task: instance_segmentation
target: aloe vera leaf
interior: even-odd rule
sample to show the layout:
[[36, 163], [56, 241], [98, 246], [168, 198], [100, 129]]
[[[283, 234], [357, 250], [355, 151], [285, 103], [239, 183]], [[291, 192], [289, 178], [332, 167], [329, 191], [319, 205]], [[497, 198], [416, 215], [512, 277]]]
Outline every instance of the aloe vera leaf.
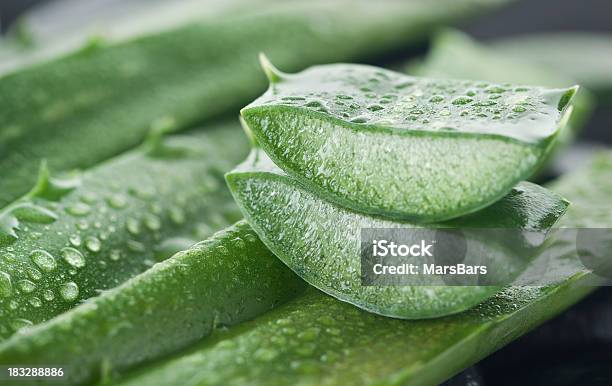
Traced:
[[[339, 299], [378, 314], [409, 319], [438, 317], [463, 311], [472, 307], [500, 290], [500, 286], [446, 286], [440, 279], [440, 286], [417, 284], [409, 286], [363, 286], [361, 279], [361, 255], [360, 230], [366, 228], [418, 228], [418, 225], [378, 218], [356, 213], [326, 201], [277, 168], [261, 151], [254, 151], [244, 165], [226, 175], [230, 189], [246, 218], [267, 246], [287, 265], [310, 284]], [[493, 229], [507, 227], [540, 231], [550, 228], [565, 211], [568, 203], [559, 196], [534, 184], [522, 183], [503, 199], [476, 214], [445, 225], [456, 227], [489, 228]], [[492, 248], [485, 243], [477, 249], [486, 251], [488, 265], [492, 271], [495, 266], [504, 267], [503, 275], [511, 275], [506, 283], [520, 274], [526, 262], [505, 250]], [[439, 223], [433, 227], [446, 226]], [[468, 256], [470, 260], [479, 256]]]
[[508, 38], [496, 41], [488, 46], [501, 54], [524, 58], [542, 65], [546, 68], [563, 74], [568, 77], [576, 80], [590, 90], [594, 91], [599, 98], [608, 101], [612, 99], [612, 75], [610, 69], [612, 65], [612, 34], [581, 32], [558, 32]]
[[[552, 259], [545, 266], [562, 272], [557, 283], [546, 287], [510, 287], [473, 309], [460, 314], [437, 319], [408, 321], [381, 317], [362, 311], [312, 290], [297, 299], [254, 320], [216, 334], [200, 345], [173, 358], [146, 366], [126, 377], [120, 386], [192, 385], [197, 386], [220, 385], [259, 385], [282, 384], [309, 385], [406, 385], [433, 386], [471, 365], [569, 307], [595, 288], [591, 277], [572, 251], [572, 244], [559, 241], [552, 244], [544, 253]], [[572, 204], [561, 221], [567, 227], [609, 227], [612, 223], [609, 197], [612, 193], [612, 151], [600, 155], [593, 164], [554, 183], [550, 188], [572, 200]]]
[[[265, 50], [287, 68], [296, 69], [312, 63], [374, 56], [422, 39], [439, 23], [477, 11], [482, 2], [477, 0], [445, 1], [446, 7], [431, 7], [426, 1], [410, 3], [388, 0], [384, 4], [362, 1], [304, 2], [265, 9], [251, 14], [184, 24], [171, 29], [116, 43], [93, 39], [80, 49], [62, 57], [6, 74], [0, 78], [0, 167], [3, 175], [0, 202], [1, 207], [23, 194], [31, 184], [40, 158], [45, 157], [54, 171], [90, 167], [139, 143], [153, 122], [162, 117], [173, 118], [177, 131], [244, 105], [266, 86], [256, 66], [256, 55], [259, 50]], [[486, 2], [493, 6], [505, 1]], [[350, 3], [351, 13], [345, 12]]]
[[316, 66], [297, 74], [282, 74], [263, 58], [261, 63], [271, 82], [267, 92], [241, 111], [242, 118], [257, 141], [275, 163], [292, 176], [315, 189], [327, 199], [360, 212], [422, 222], [440, 221], [464, 215], [486, 207], [508, 193], [513, 186], [533, 173], [545, 157], [568, 116], [564, 112], [577, 88], [557, 89], [493, 84], [485, 82], [417, 78], [370, 66], [343, 64]]
[[379, 385], [406, 385], [431, 386], [436, 385], [562, 311], [580, 299], [592, 288], [580, 284], [580, 275], [568, 279], [557, 287], [545, 289], [509, 289], [471, 311], [451, 317], [422, 321], [405, 321], [381, 317], [354, 308], [312, 290], [303, 296], [252, 321], [213, 336], [211, 340], [177, 358], [142, 368], [116, 384], [123, 386], [191, 385], [198, 386], [227, 385]]
[[[520, 57], [504, 55], [477, 41], [461, 31], [450, 29], [445, 29], [434, 35], [431, 48], [422, 62], [415, 66], [408, 68], [409, 73], [419, 76], [424, 76], [445, 78], [470, 79], [504, 82], [519, 84], [536, 84], [548, 87], [568, 87], [576, 83], [574, 79], [559, 73], [548, 71], [540, 65]], [[452, 67], [452, 57], [459, 53], [463, 55], [456, 57], [457, 65]]]
[[[298, 0], [287, 3], [281, 0], [213, 0], [203, 3], [197, 0], [159, 1], [145, 4], [137, 0], [129, 0], [112, 3], [94, 0], [77, 5], [70, 1], [58, 1], [36, 7], [22, 15], [14, 27], [10, 29], [8, 38], [0, 38], [0, 72], [21, 66], [25, 62], [36, 62], [78, 48], [82, 45], [84, 36], [94, 36], [113, 42], [162, 31], [184, 23], [246, 15], [257, 9], [258, 13], [273, 11], [302, 13], [309, 12], [308, 8], [316, 7], [321, 11], [329, 11], [338, 12], [338, 6], [351, 5], [355, 7], [370, 6], [365, 2], [341, 0], [329, 5], [325, 0]], [[418, 0], [407, 4], [395, 1], [384, 1], [380, 4], [387, 7], [403, 7], [400, 11], [410, 8], [410, 14], [405, 14], [412, 19], [410, 34], [401, 39], [420, 40], [436, 25], [448, 23], [456, 19], [494, 9], [510, 2], [509, 0], [468, 0], [454, 1], [442, 0], [439, 7], [433, 7], [426, 1]], [[133, 20], [132, 14], [139, 14], [138, 20]], [[381, 11], [380, 6], [373, 11]]]
[[7, 365], [23, 363], [33, 366], [59, 362], [67, 368], [62, 384], [69, 385], [90, 382], [113, 375], [136, 364], [159, 357], [184, 347], [212, 333], [216, 329], [229, 326], [254, 317], [294, 297], [305, 289], [306, 284], [281, 263], [261, 242], [245, 222], [241, 222], [156, 265], [143, 273], [48, 322], [19, 333], [0, 345], [0, 363]]
[[198, 135], [170, 138], [152, 137], [145, 147], [122, 155], [85, 172], [71, 180], [56, 180], [43, 173], [39, 182], [30, 194], [3, 209], [0, 215], [0, 270], [3, 280], [3, 288], [0, 300], [0, 337], [5, 338], [21, 327], [42, 322], [73, 307], [83, 300], [96, 295], [101, 290], [110, 288], [147, 269], [164, 256], [168, 248], [177, 247], [177, 237], [199, 240], [221, 227], [226, 226], [240, 218], [240, 214], [224, 184], [223, 173], [231, 168], [239, 156], [246, 153], [248, 145], [237, 125], [231, 123]]
[[[521, 84], [531, 84], [549, 87], [568, 87], [578, 83], [584, 86], [580, 80], [566, 75], [561, 72], [552, 71], [527, 57], [504, 52], [479, 43], [460, 31], [447, 29], [437, 34], [433, 40], [432, 47], [423, 62], [409, 70], [412, 74], [425, 77], [470, 79]], [[573, 111], [569, 121], [570, 125], [574, 131], [585, 123], [588, 119], [594, 103], [594, 99], [588, 88], [580, 90], [572, 101]]]
[[[106, 42], [118, 42], [147, 34], [155, 33], [187, 23], [208, 20], [215, 17], [224, 17], [236, 15], [244, 8], [244, 1], [240, 0], [209, 1], [205, 2], [194, 0], [161, 1], [143, 3], [137, 0], [114, 1], [96, 0], [76, 3], [68, 0], [40, 4], [24, 12], [14, 24], [10, 25], [6, 35], [0, 38], [0, 73], [4, 73], [21, 67], [53, 58], [81, 48], [87, 41], [102, 40]], [[265, 0], [252, 0], [251, 5], [262, 7], [271, 3]]]

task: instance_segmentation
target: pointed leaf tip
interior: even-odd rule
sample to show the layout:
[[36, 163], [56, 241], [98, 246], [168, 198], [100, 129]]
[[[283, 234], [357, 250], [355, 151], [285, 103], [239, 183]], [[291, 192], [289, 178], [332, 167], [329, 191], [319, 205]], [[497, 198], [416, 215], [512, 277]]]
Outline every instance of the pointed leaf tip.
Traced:
[[146, 150], [147, 154], [155, 154], [160, 152], [163, 148], [163, 143], [164, 139], [168, 133], [172, 132], [176, 126], [174, 118], [168, 116], [164, 116], [154, 120], [151, 124], [149, 130], [145, 139], [143, 145]]
[[260, 64], [266, 76], [271, 84], [277, 83], [281, 81], [285, 78], [286, 74], [283, 73], [275, 67], [263, 52], [259, 52], [259, 58]]
[[160, 135], [164, 135], [172, 132], [176, 130], [177, 124], [175, 118], [171, 116], [162, 116], [162, 117], [155, 119], [151, 124], [150, 132], [154, 133], [158, 133]]
[[144, 151], [149, 156], [157, 158], [179, 158], [185, 156], [189, 153], [188, 149], [179, 145], [173, 145], [166, 140], [168, 135], [176, 130], [178, 126], [174, 117], [168, 116], [163, 116], [163, 117], [156, 119], [152, 124], [143, 144]]
[[38, 173], [37, 180], [34, 186], [30, 192], [28, 196], [34, 197], [38, 196], [42, 192], [46, 190], [49, 184], [50, 178], [50, 174], [47, 161], [46, 159], [42, 159], [40, 163]]
[[27, 195], [27, 197], [31, 198], [35, 197], [52, 201], [56, 201], [73, 190], [81, 184], [80, 176], [78, 174], [74, 174], [67, 176], [68, 178], [57, 179], [51, 177], [46, 159], [42, 159], [40, 165], [37, 181], [32, 189]]
[[572, 100], [577, 93], [580, 87], [579, 85], [575, 85], [567, 89], [560, 99], [558, 105], [558, 109], [559, 111], [563, 111], [568, 105]]

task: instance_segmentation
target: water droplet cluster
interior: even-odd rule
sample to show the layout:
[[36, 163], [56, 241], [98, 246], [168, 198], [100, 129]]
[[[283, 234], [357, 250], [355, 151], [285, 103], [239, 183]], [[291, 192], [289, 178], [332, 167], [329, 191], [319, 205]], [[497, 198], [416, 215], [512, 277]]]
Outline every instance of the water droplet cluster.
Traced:
[[[514, 122], [520, 119], [543, 120], [557, 109], [544, 90], [539, 88], [472, 81], [415, 78], [394, 72], [367, 66], [347, 65], [327, 65], [309, 69], [273, 86], [267, 93], [251, 105], [283, 105], [303, 108], [355, 124], [386, 126], [401, 129], [439, 131], [483, 131], [485, 123], [490, 125], [491, 121]], [[501, 124], [485, 131], [511, 136], [523, 136], [515, 131], [516, 127]], [[554, 127], [542, 127], [542, 136], [550, 135]]]
[[18, 328], [38, 323], [77, 305], [82, 301], [151, 267], [159, 259], [155, 248], [167, 239], [184, 235], [197, 239], [208, 236], [215, 229], [231, 224], [238, 216], [230, 194], [224, 188], [223, 175], [238, 159], [232, 161], [208, 159], [216, 146], [208, 141], [184, 140], [179, 144], [193, 147], [194, 151], [186, 156], [162, 162], [144, 155], [115, 161], [82, 176], [78, 184], [57, 194], [52, 191], [43, 191], [0, 212], [0, 311], [3, 315], [0, 325], [0, 338], [9, 336]]

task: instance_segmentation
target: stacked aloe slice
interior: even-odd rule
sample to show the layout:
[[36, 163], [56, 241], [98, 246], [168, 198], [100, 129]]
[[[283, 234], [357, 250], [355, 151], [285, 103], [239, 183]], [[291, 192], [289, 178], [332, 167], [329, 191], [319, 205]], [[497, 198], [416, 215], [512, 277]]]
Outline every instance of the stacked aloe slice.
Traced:
[[[531, 231], [546, 231], [564, 214], [569, 202], [549, 190], [523, 181], [536, 171], [549, 152], [571, 113], [571, 100], [578, 88], [554, 89], [517, 85], [482, 82], [417, 78], [370, 66], [339, 64], [313, 67], [298, 74], [285, 74], [275, 69], [262, 55], [262, 65], [270, 81], [269, 91], [241, 111], [242, 120], [256, 145], [247, 161], [226, 176], [231, 190], [246, 218], [265, 244], [286, 264], [310, 284], [337, 298], [378, 314], [402, 318], [430, 318], [460, 312], [476, 305], [501, 290], [501, 286], [362, 286], [360, 265], [360, 230], [366, 228], [448, 227], [507, 228]], [[512, 276], [519, 275], [526, 265], [515, 263], [512, 250], [484, 250], [501, 261]]]

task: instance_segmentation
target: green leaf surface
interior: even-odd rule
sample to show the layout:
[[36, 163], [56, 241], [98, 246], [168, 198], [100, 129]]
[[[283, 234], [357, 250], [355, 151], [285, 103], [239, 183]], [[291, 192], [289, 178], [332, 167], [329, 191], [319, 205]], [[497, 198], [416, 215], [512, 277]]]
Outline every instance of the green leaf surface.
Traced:
[[574, 285], [574, 280], [568, 280], [563, 287], [552, 290], [509, 290], [472, 311], [452, 317], [423, 321], [402, 321], [377, 316], [344, 304], [313, 290], [302, 297], [259, 318], [229, 331], [225, 334], [221, 333], [192, 353], [145, 368], [117, 384], [123, 386], [164, 386], [189, 384], [194, 386], [235, 385], [401, 385], [434, 386], [564, 309], [588, 292], [588, 287]]
[[[56, 363], [66, 367], [66, 375], [61, 382], [66, 386], [107, 378], [135, 365], [170, 353], [197, 341], [218, 329], [230, 326], [263, 313], [303, 291], [306, 285], [284, 265], [264, 246], [246, 223], [241, 222], [151, 268], [120, 286], [104, 292], [100, 295], [48, 322], [20, 332], [0, 345], [0, 364], [11, 365], [18, 363], [34, 366]], [[26, 384], [45, 384], [41, 380]]]
[[[443, 30], [437, 34], [433, 40], [431, 48], [423, 61], [415, 65], [410, 66], [409, 73], [420, 76], [440, 78], [479, 79], [489, 81], [505, 82], [527, 84], [535, 84], [547, 87], [567, 87], [580, 82], [560, 72], [542, 65], [525, 56], [515, 55], [494, 49], [487, 45], [479, 43], [462, 32], [455, 30]], [[543, 171], [556, 156], [573, 141], [580, 130], [590, 117], [595, 103], [595, 97], [589, 90], [582, 87], [572, 101], [573, 110], [567, 125], [562, 128], [555, 145], [537, 172]], [[537, 179], [539, 173], [534, 173], [533, 178]]]
[[31, 193], [0, 211], [0, 274], [3, 282], [0, 294], [0, 339], [6, 338], [19, 329], [48, 320], [106, 289], [114, 287], [177, 251], [213, 233], [215, 229], [227, 226], [241, 217], [224, 183], [223, 176], [247, 151], [248, 145], [236, 123], [221, 125], [196, 135], [155, 140], [155, 135], [144, 147], [115, 158], [81, 174], [62, 179], [50, 178], [46, 169], [42, 169], [39, 181]]
[[[363, 286], [361, 278], [361, 230], [365, 228], [419, 228], [416, 224], [382, 219], [354, 212], [328, 202], [276, 167], [261, 151], [255, 150], [243, 165], [227, 175], [228, 184], [245, 217], [267, 246], [287, 265], [310, 284], [337, 298], [381, 315], [412, 319], [437, 317], [463, 311], [476, 305], [500, 290], [499, 286], [446, 286], [440, 277], [439, 286], [425, 285], [415, 277], [412, 286]], [[535, 184], [523, 183], [516, 186], [510, 194], [482, 211], [446, 224], [437, 224], [430, 227], [483, 228], [511, 228], [541, 231], [550, 228], [565, 211], [568, 203], [559, 196]], [[516, 257], [511, 251], [470, 240], [466, 264], [481, 261], [482, 256], [491, 270], [502, 267], [498, 280], [503, 276], [508, 283], [524, 270], [527, 261]]]
[[595, 92], [601, 100], [612, 101], [612, 53], [612, 34], [585, 32], [568, 32], [547, 33], [509, 38], [494, 42], [488, 46], [499, 53], [529, 60], [540, 64], [549, 70], [561, 73], [570, 78], [575, 79], [582, 85]]
[[[58, 58], [0, 75], [0, 170], [2, 177], [0, 208], [23, 194], [31, 185], [41, 158], [46, 158], [52, 170], [65, 170], [90, 167], [138, 144], [156, 121], [168, 117], [174, 122], [173, 129], [180, 130], [222, 114], [226, 114], [242, 106], [264, 89], [265, 81], [257, 67], [256, 58], [258, 50], [265, 50], [280, 64], [294, 70], [314, 63], [372, 57], [422, 40], [440, 23], [468, 15], [506, 1], [444, 0], [445, 6], [432, 7], [427, 1], [407, 2], [388, 0], [383, 5], [360, 0], [333, 2], [292, 2], [288, 6], [269, 7], [244, 15], [173, 25], [168, 29], [119, 42], [109, 42], [95, 38], [88, 40], [82, 48]], [[345, 12], [350, 3], [351, 13]]]
[[495, 50], [483, 43], [477, 41], [461, 31], [450, 29], [444, 29], [436, 34], [433, 39], [431, 48], [423, 60], [408, 68], [409, 73], [416, 75], [440, 78], [474, 79], [522, 84], [534, 84], [549, 87], [570, 87], [577, 81], [561, 73], [550, 71], [526, 58], [508, 55]]
[[[55, 58], [61, 55], [93, 45], [120, 42], [142, 36], [163, 31], [186, 23], [203, 21], [221, 17], [233, 17], [245, 12], [243, 0], [210, 0], [206, 2], [190, 0], [160, 1], [143, 3], [137, 0], [126, 0], [108, 3], [103, 0], [93, 0], [74, 4], [69, 1], [58, 1], [50, 3], [41, 3], [20, 13], [17, 20], [9, 25], [5, 35], [0, 38], [0, 73], [10, 72], [25, 66]], [[263, 7], [270, 4], [274, 0], [249, 0], [253, 6]]]
[[[562, 279], [557, 284], [545, 287], [516, 287], [507, 289], [473, 309], [457, 315], [429, 320], [407, 321], [380, 317], [357, 309], [313, 290], [299, 298], [253, 321], [217, 334], [197, 347], [173, 358], [143, 368], [118, 384], [122, 386], [192, 385], [197, 386], [222, 385], [405, 385], [431, 386], [436, 385], [527, 332], [539, 324], [561, 312], [592, 290], [592, 279], [578, 260], [571, 244], [561, 240], [548, 247], [543, 257], [535, 260], [551, 270], [558, 270]], [[590, 166], [553, 184], [551, 188], [574, 202], [563, 222], [564, 226], [611, 226], [609, 197], [612, 193], [612, 152], [604, 153]]]
[[279, 80], [272, 81], [267, 92], [241, 111], [241, 116], [259, 144], [276, 164], [306, 185], [311, 186], [328, 199], [357, 211], [422, 222], [439, 221], [461, 216], [482, 209], [507, 194], [514, 185], [532, 174], [543, 160], [568, 116], [565, 110], [577, 88], [551, 89], [474, 81], [440, 80], [412, 77], [375, 67], [344, 64], [316, 66], [297, 74], [282, 74], [263, 61], [265, 71], [275, 73]]
[[[530, 57], [492, 48], [490, 45], [481, 44], [460, 31], [447, 29], [438, 33], [433, 40], [431, 48], [424, 60], [417, 65], [409, 67], [409, 73], [420, 76], [439, 78], [474, 79], [495, 82], [505, 82], [517, 84], [530, 84], [548, 87], [569, 87], [577, 83], [584, 86], [580, 79], [542, 65]], [[575, 131], [583, 125], [589, 117], [594, 103], [594, 99], [587, 85], [587, 89], [581, 88], [571, 103], [574, 109], [569, 121], [571, 128]]]

